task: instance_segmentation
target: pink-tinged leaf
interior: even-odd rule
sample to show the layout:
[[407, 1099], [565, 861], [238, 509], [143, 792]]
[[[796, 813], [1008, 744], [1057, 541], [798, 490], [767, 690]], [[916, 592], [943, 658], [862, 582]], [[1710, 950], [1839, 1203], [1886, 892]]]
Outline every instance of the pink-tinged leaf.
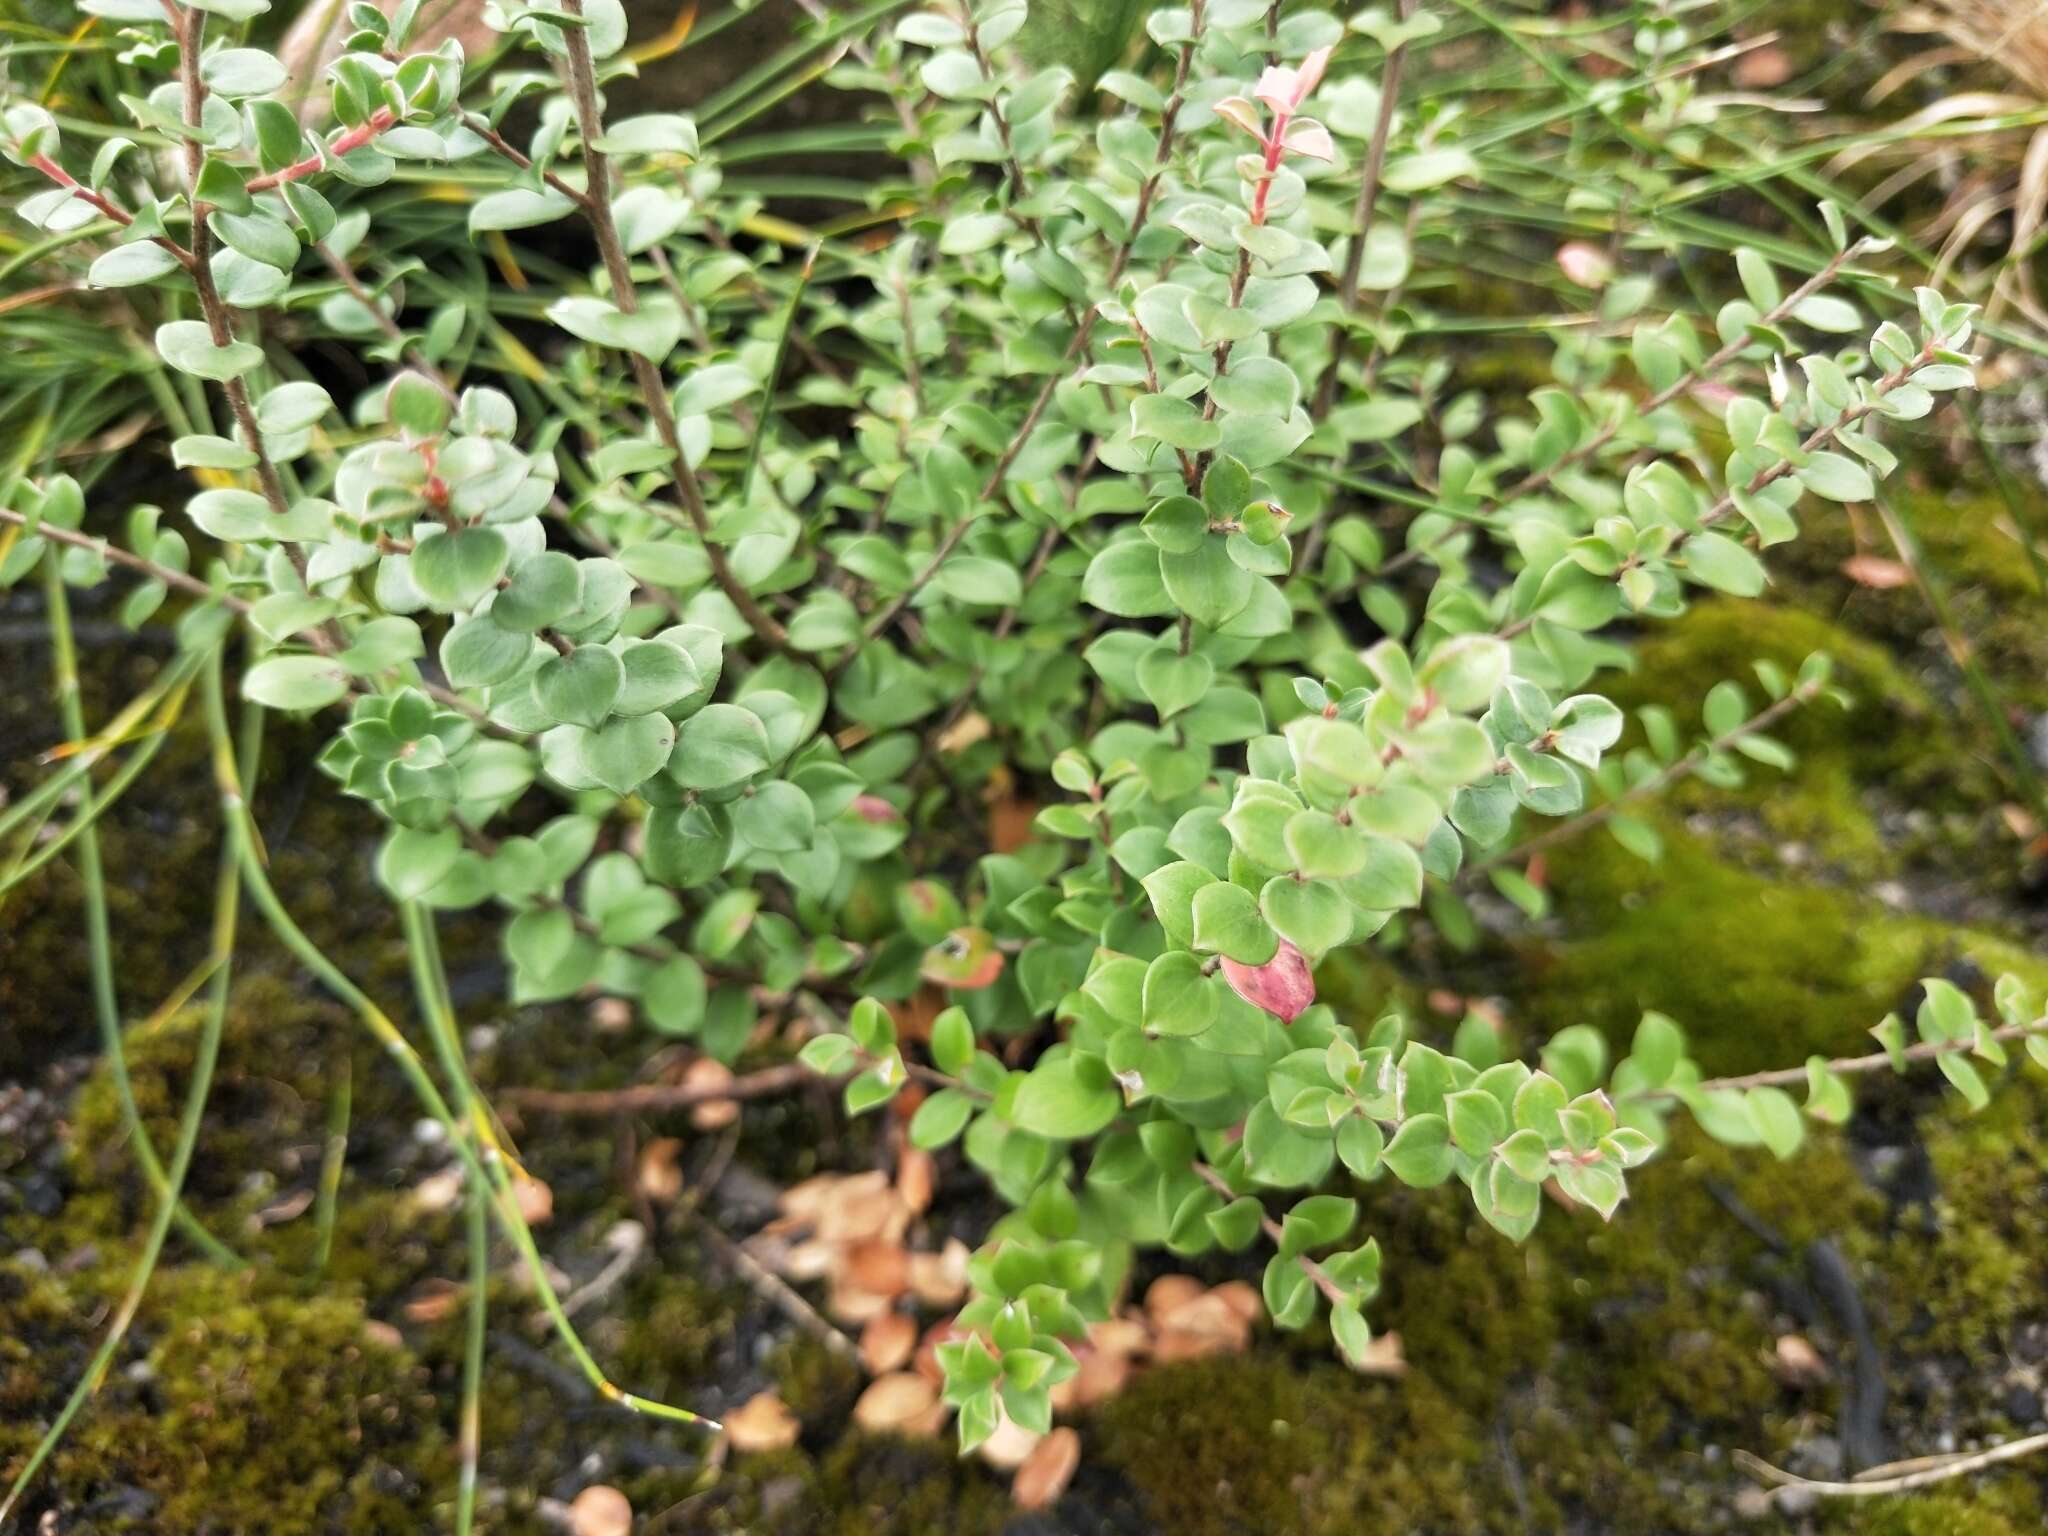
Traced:
[[1246, 965], [1226, 958], [1221, 962], [1224, 977], [1234, 992], [1244, 1000], [1290, 1024], [1315, 1001], [1314, 979], [1304, 954], [1288, 940], [1281, 939], [1274, 959], [1261, 966]]
[[1241, 96], [1232, 96], [1219, 101], [1211, 108], [1214, 113], [1254, 137], [1263, 140], [1264, 134], [1261, 114], [1256, 104]]
[[1321, 124], [1311, 119], [1298, 119], [1291, 122], [1286, 132], [1284, 143], [1289, 153], [1334, 163], [1335, 155], [1331, 134]]
[[1295, 69], [1281, 65], [1270, 65], [1263, 71], [1254, 89], [1254, 95], [1277, 113], [1289, 113], [1299, 97], [1299, 76]]
[[1315, 89], [1323, 77], [1334, 46], [1327, 45], [1311, 52], [1304, 60], [1298, 71], [1296, 95], [1292, 104], [1298, 108]]
[[879, 796], [864, 794], [856, 797], [852, 803], [852, 808], [861, 819], [875, 825], [886, 825], [899, 820], [899, 813], [891, 803]]

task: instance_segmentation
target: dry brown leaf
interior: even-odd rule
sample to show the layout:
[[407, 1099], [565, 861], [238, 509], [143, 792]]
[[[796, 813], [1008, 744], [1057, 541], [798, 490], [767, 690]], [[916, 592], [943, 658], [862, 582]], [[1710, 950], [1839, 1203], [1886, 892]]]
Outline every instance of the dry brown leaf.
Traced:
[[846, 1252], [841, 1277], [851, 1286], [876, 1295], [892, 1297], [906, 1289], [909, 1283], [909, 1253], [900, 1243], [878, 1239], [872, 1239], [851, 1245]]
[[1263, 1300], [1257, 1288], [1244, 1281], [1230, 1281], [1215, 1287], [1210, 1294], [1220, 1299], [1248, 1325], [1258, 1323], [1264, 1316]]
[[909, 1371], [880, 1376], [868, 1386], [854, 1405], [853, 1420], [861, 1429], [870, 1433], [898, 1433], [908, 1435], [933, 1435], [943, 1422], [944, 1406], [938, 1399], [938, 1388], [925, 1377]]
[[760, 1392], [723, 1419], [724, 1429], [733, 1449], [742, 1452], [758, 1452], [785, 1449], [794, 1444], [800, 1431], [800, 1422], [783, 1401], [772, 1392]]
[[1733, 66], [1731, 77], [1734, 84], [1745, 90], [1764, 90], [1782, 85], [1791, 77], [1793, 66], [1790, 54], [1775, 44], [1766, 44], [1741, 55]]
[[930, 1152], [918, 1147], [904, 1146], [898, 1156], [896, 1188], [904, 1206], [913, 1213], [921, 1213], [930, 1207], [935, 1182], [935, 1162]]
[[675, 1138], [656, 1138], [645, 1144], [640, 1150], [637, 1161], [636, 1183], [639, 1193], [652, 1204], [668, 1204], [680, 1196], [684, 1182], [678, 1159], [682, 1148], [682, 1142]]
[[[692, 1125], [699, 1130], [716, 1130], [729, 1125], [738, 1119], [740, 1111], [738, 1103], [730, 1098], [705, 1100], [693, 1107], [690, 1116]], [[732, 1072], [720, 1062], [710, 1057], [702, 1057], [691, 1063], [682, 1075], [683, 1086], [693, 1089], [718, 1089], [730, 1084], [733, 1078]]]
[[395, 1350], [403, 1347], [404, 1338], [400, 1330], [388, 1323], [380, 1320], [370, 1319], [363, 1323], [363, 1334], [366, 1341], [378, 1348]]
[[315, 1193], [312, 1189], [304, 1189], [285, 1196], [264, 1207], [255, 1214], [255, 1221], [260, 1226], [266, 1227], [286, 1223], [303, 1214], [314, 1203]]
[[411, 1191], [411, 1203], [421, 1211], [436, 1213], [451, 1209], [461, 1197], [463, 1185], [463, 1171], [459, 1165], [452, 1165], [420, 1180]]
[[970, 1251], [959, 1238], [950, 1238], [938, 1254], [914, 1252], [909, 1259], [909, 1286], [918, 1301], [928, 1306], [943, 1307], [956, 1305], [965, 1294]]
[[1823, 1384], [1830, 1376], [1829, 1367], [1809, 1340], [1799, 1334], [1787, 1334], [1777, 1338], [1773, 1354], [1773, 1371], [1782, 1385], [1797, 1390], [1803, 1390]]
[[1012, 1486], [1012, 1501], [1020, 1508], [1028, 1510], [1044, 1509], [1058, 1502], [1076, 1471], [1080, 1456], [1079, 1435], [1070, 1427], [1060, 1426], [1053, 1429], [1030, 1453], [1019, 1468]]
[[422, 1282], [401, 1309], [408, 1321], [424, 1324], [436, 1323], [451, 1317], [463, 1301], [466, 1287], [445, 1279], [433, 1278]]
[[1144, 1305], [1147, 1316], [1156, 1327], [1169, 1314], [1205, 1293], [1206, 1287], [1195, 1277], [1183, 1274], [1166, 1274], [1155, 1280], [1146, 1292]]
[[1845, 559], [1841, 566], [1842, 573], [1858, 585], [1874, 589], [1894, 589], [1910, 584], [1912, 577], [1909, 568], [1900, 562], [1874, 555], [1858, 554]]
[[893, 1306], [893, 1295], [869, 1291], [851, 1282], [842, 1274], [835, 1274], [826, 1298], [825, 1311], [836, 1321], [846, 1325], [864, 1325]]
[[1040, 1435], [1018, 1424], [1002, 1411], [997, 1428], [979, 1448], [979, 1453], [984, 1461], [998, 1470], [1013, 1471], [1021, 1467], [1042, 1439]]
[[935, 1386], [943, 1387], [943, 1371], [936, 1354], [937, 1346], [956, 1337], [952, 1319], [948, 1318], [933, 1324], [924, 1332], [910, 1363], [910, 1368], [933, 1382]]
[[1374, 1334], [1360, 1358], [1351, 1362], [1351, 1368], [1359, 1374], [1378, 1377], [1397, 1378], [1405, 1374], [1407, 1367], [1399, 1332], [1391, 1332]]
[[960, 718], [934, 739], [934, 746], [942, 753], [953, 755], [988, 738], [992, 730], [991, 724], [986, 717], [977, 711], [967, 710]]
[[625, 1495], [616, 1488], [599, 1484], [584, 1488], [571, 1504], [569, 1514], [570, 1528], [574, 1536], [630, 1536], [633, 1520], [632, 1507]]
[[588, 1013], [593, 1029], [600, 1033], [612, 1034], [625, 1032], [634, 1022], [634, 1009], [630, 1000], [608, 996], [596, 999], [589, 1006]]
[[879, 1376], [900, 1370], [911, 1360], [918, 1344], [919, 1332], [915, 1320], [906, 1313], [891, 1310], [877, 1315], [866, 1324], [859, 1342], [859, 1351], [864, 1366], [871, 1375]]
[[546, 1182], [531, 1176], [515, 1179], [513, 1188], [515, 1202], [522, 1218], [530, 1226], [540, 1226], [550, 1221], [553, 1213], [553, 1197], [551, 1188]]

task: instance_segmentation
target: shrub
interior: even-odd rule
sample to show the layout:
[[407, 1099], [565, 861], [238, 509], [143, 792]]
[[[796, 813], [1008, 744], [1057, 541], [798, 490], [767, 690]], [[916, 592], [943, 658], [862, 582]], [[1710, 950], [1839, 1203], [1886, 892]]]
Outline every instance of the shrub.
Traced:
[[[172, 513], [135, 506], [119, 544], [85, 530], [86, 494], [54, 471], [15, 486], [0, 580], [138, 573], [131, 623], [180, 591], [179, 655], [139, 712], [195, 680], [207, 692], [237, 876], [309, 970], [354, 1005], [501, 1195], [512, 1177], [464, 1069], [433, 944], [433, 911], [500, 908], [513, 1002], [629, 998], [648, 1029], [732, 1059], [771, 999], [819, 1023], [802, 1054], [861, 1114], [902, 1098], [915, 1145], [958, 1146], [1012, 1207], [972, 1262], [973, 1297], [942, 1357], [966, 1446], [1010, 1418], [1042, 1429], [1074, 1335], [1109, 1305], [1135, 1249], [1270, 1248], [1264, 1298], [1280, 1327], [1325, 1323], [1347, 1356], [1364, 1351], [1380, 1256], [1359, 1222], [1355, 1183], [1451, 1184], [1510, 1237], [1537, 1224], [1545, 1186], [1607, 1218], [1681, 1109], [1722, 1140], [1792, 1154], [1805, 1121], [1843, 1118], [1849, 1074], [1931, 1058], [1973, 1103], [2011, 1040], [2043, 1056], [2033, 1001], [2001, 983], [1995, 1026], [1953, 985], [1929, 980], [1914, 1028], [1887, 1019], [1872, 1057], [1702, 1079], [1676, 1022], [1648, 1015], [1620, 1062], [1582, 1025], [1519, 1061], [1478, 1028], [1439, 1048], [1392, 1010], [1375, 1019], [1316, 1001], [1324, 963], [1423, 919], [1456, 933], [1475, 877], [1534, 911], [1528, 854], [1593, 825], [1654, 859], [1643, 803], [1669, 784], [1793, 766], [1771, 727], [1831, 693], [1826, 657], [1713, 688], [1696, 730], [1653, 708], [1624, 752], [1625, 713], [1600, 691], [1640, 626], [1677, 616], [1700, 591], [1760, 594], [1767, 552], [1895, 468], [1891, 437], [1971, 381], [1972, 309], [1882, 280], [1884, 247], [1821, 203], [1812, 242], [1762, 239], [1696, 271], [1707, 305], [1671, 294], [1670, 243], [1729, 253], [1725, 227], [1700, 219], [1631, 232], [1626, 199], [1575, 163], [1511, 175], [1518, 137], [1577, 116], [1641, 159], [1623, 181], [1654, 202], [1716, 108], [1672, 62], [1693, 46], [1669, 17], [1642, 29], [1628, 79], [1471, 114], [1481, 97], [1396, 94], [1441, 23], [1211, 0], [1149, 14], [1147, 65], [1090, 80], [1016, 61], [1025, 8], [1010, 1], [824, 24], [795, 54], [845, 46], [833, 83], [880, 96], [901, 177], [874, 186], [876, 238], [820, 237], [795, 261], [719, 152], [772, 76], [746, 76], [707, 114], [606, 115], [604, 90], [629, 71], [619, 0], [490, 7], [509, 52], [475, 68], [455, 42], [408, 52], [411, 10], [356, 5], [312, 130], [293, 111], [307, 84], [239, 35], [262, 0], [88, 0], [119, 31], [133, 132], [77, 149], [38, 105], [6, 108], [7, 153], [47, 184], [18, 205], [63, 266], [152, 326], [175, 462], [207, 486]], [[377, 870], [406, 918], [434, 1063], [296, 929], [258, 860], [217, 677], [232, 645], [245, 701], [342, 719], [319, 763], [382, 831]], [[1475, 185], [1610, 223], [1616, 242], [1560, 254], [1578, 323], [1554, 327], [1547, 379], [1508, 394], [1464, 381], [1489, 361], [1440, 310], [1477, 272]], [[413, 197], [426, 175], [459, 180], [469, 235], [554, 277], [504, 315], [462, 284], [479, 269]], [[5, 815], [16, 826], [120, 743], [113, 731]], [[512, 1201], [491, 1206], [552, 1295]], [[285, 341], [340, 339], [347, 367]]]

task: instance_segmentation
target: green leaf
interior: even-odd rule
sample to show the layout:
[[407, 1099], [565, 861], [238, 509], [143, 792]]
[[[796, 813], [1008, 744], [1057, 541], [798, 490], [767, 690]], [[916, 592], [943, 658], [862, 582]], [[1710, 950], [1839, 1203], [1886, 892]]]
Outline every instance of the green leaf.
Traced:
[[1797, 1106], [1788, 1094], [1776, 1088], [1760, 1087], [1750, 1089], [1745, 1097], [1748, 1109], [1762, 1142], [1780, 1159], [1790, 1158], [1803, 1140], [1804, 1126]]
[[247, 373], [263, 361], [262, 349], [250, 343], [235, 341], [216, 347], [206, 323], [198, 321], [173, 321], [158, 327], [154, 337], [157, 350], [167, 364], [176, 370], [207, 380], [225, 382]]
[[766, 730], [759, 716], [734, 704], [714, 703], [706, 706], [682, 724], [670, 766], [670, 776], [686, 789], [715, 790], [730, 788], [766, 769], [772, 761]]
[[1245, 965], [1260, 966], [1270, 961], [1278, 951], [1278, 938], [1261, 915], [1258, 900], [1240, 886], [1214, 880], [1195, 891], [1192, 904], [1192, 941], [1196, 949], [1221, 955]]
[[1140, 655], [1136, 668], [1137, 683], [1162, 720], [1186, 710], [1205, 696], [1214, 680], [1216, 670], [1208, 658], [1199, 654], [1180, 655], [1173, 641], [1165, 640]]
[[1211, 1027], [1219, 1015], [1223, 996], [1214, 980], [1204, 973], [1202, 962], [1194, 955], [1182, 950], [1170, 950], [1153, 959], [1146, 971], [1142, 991], [1142, 1026], [1148, 1033], [1161, 1036], [1184, 1037], [1200, 1035]]
[[1312, 961], [1350, 939], [1353, 927], [1352, 908], [1338, 887], [1324, 880], [1300, 880], [1284, 875], [1275, 877], [1263, 887], [1258, 907], [1271, 928], [1298, 948]]
[[1688, 576], [1704, 585], [1736, 596], [1753, 597], [1761, 593], [1766, 583], [1765, 569], [1756, 556], [1736, 541], [1713, 531], [1704, 531], [1689, 538], [1684, 547], [1685, 566]]
[[1018, 1084], [1008, 1117], [1018, 1128], [1055, 1140], [1076, 1140], [1098, 1133], [1116, 1117], [1122, 1102], [1106, 1067], [1099, 1060], [1071, 1053], [1052, 1062], [1041, 1062]]
[[308, 655], [271, 656], [250, 669], [243, 677], [241, 687], [243, 696], [272, 709], [293, 711], [319, 709], [346, 695], [349, 684], [347, 673], [334, 662], [324, 657]]
[[619, 796], [628, 795], [663, 769], [676, 745], [676, 726], [662, 715], [650, 714], [640, 716], [611, 718], [583, 738], [580, 751], [582, 763], [596, 781]]
[[473, 607], [485, 594], [493, 589], [506, 568], [509, 552], [504, 536], [492, 528], [478, 526], [440, 533], [420, 540], [412, 552], [410, 568], [413, 585], [430, 604], [447, 612]]
[[1448, 1124], [1442, 1115], [1422, 1114], [1405, 1119], [1382, 1153], [1382, 1162], [1401, 1182], [1416, 1187], [1427, 1187], [1442, 1183], [1453, 1171], [1454, 1161]]
[[548, 721], [579, 725], [595, 731], [608, 718], [624, 684], [624, 666], [616, 654], [602, 646], [582, 646], [567, 655], [557, 655], [547, 660], [535, 674], [533, 685], [534, 702]]
[[1874, 497], [1875, 489], [1868, 470], [1851, 458], [1831, 452], [1817, 451], [1810, 456], [1808, 463], [1795, 471], [1797, 478], [1809, 490], [1825, 498], [1840, 502], [1868, 501]]

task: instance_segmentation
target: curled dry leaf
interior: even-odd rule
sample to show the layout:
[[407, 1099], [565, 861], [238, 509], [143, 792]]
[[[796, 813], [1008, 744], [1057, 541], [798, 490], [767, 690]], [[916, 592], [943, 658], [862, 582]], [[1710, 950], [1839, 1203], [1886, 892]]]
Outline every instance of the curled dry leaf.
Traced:
[[1020, 1508], [1029, 1510], [1046, 1509], [1058, 1501], [1074, 1475], [1080, 1460], [1080, 1442], [1078, 1434], [1067, 1426], [1058, 1426], [1046, 1435], [1024, 1460], [1012, 1484], [1012, 1500]]
[[1745, 90], [1765, 90], [1782, 85], [1792, 76], [1793, 64], [1790, 54], [1774, 43], [1766, 43], [1741, 55], [1731, 69], [1731, 78], [1735, 84]]
[[633, 1520], [632, 1507], [625, 1495], [613, 1486], [598, 1484], [584, 1488], [571, 1504], [569, 1514], [572, 1536], [630, 1536]]
[[[690, 1117], [692, 1125], [699, 1130], [715, 1130], [730, 1125], [739, 1118], [739, 1104], [730, 1098], [708, 1099], [693, 1106]], [[702, 1057], [691, 1063], [682, 1076], [684, 1086], [694, 1089], [718, 1089], [730, 1084], [733, 1078], [731, 1071], [720, 1062], [710, 1057]]]
[[896, 1433], [911, 1436], [935, 1436], [944, 1421], [945, 1407], [939, 1400], [938, 1387], [924, 1376], [911, 1372], [896, 1372], [876, 1378], [864, 1391], [854, 1405], [853, 1418], [857, 1426], [868, 1433]]
[[724, 1418], [725, 1433], [734, 1450], [748, 1453], [785, 1449], [794, 1444], [800, 1431], [800, 1422], [783, 1401], [772, 1392], [760, 1392]]
[[871, 1375], [878, 1376], [901, 1370], [911, 1359], [918, 1345], [918, 1329], [914, 1319], [907, 1314], [891, 1310], [870, 1318], [859, 1340], [859, 1352], [863, 1365]]
[[671, 1203], [680, 1196], [684, 1182], [678, 1159], [683, 1145], [677, 1138], [656, 1138], [646, 1143], [639, 1152], [636, 1171], [636, 1185], [640, 1194], [651, 1203], [659, 1205]]

